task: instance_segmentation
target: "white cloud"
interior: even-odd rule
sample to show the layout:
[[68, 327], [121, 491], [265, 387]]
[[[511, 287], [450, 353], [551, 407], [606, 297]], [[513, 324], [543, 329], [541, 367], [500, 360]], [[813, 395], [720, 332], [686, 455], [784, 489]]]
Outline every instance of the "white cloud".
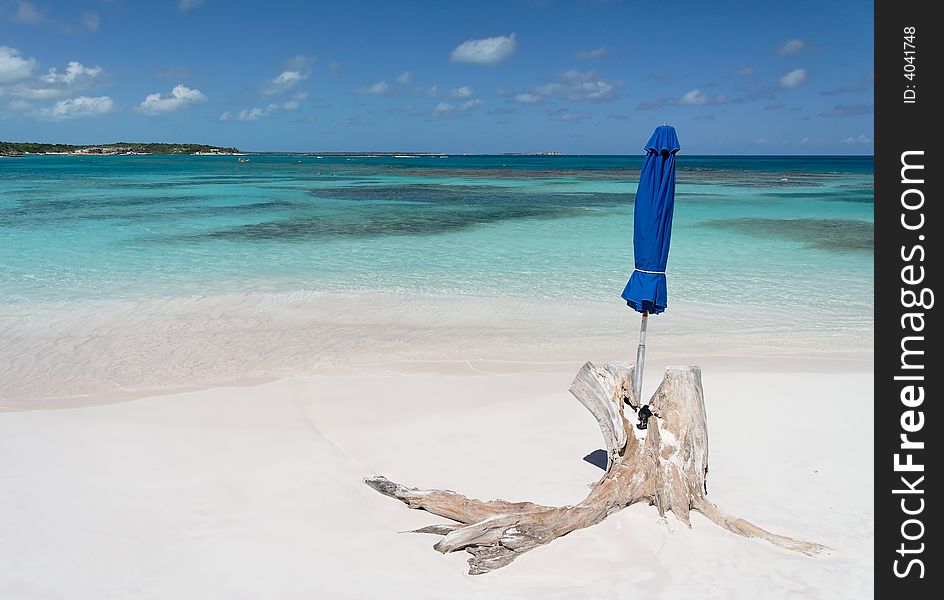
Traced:
[[602, 79], [590, 82], [581, 82], [569, 93], [570, 99], [595, 101], [608, 100], [612, 99], [616, 86], [612, 83]]
[[241, 110], [237, 117], [237, 120], [244, 121], [254, 121], [271, 114], [279, 108], [274, 104], [270, 104], [264, 108], [253, 107], [255, 108]]
[[708, 100], [708, 96], [698, 89], [693, 89], [681, 97], [679, 103], [683, 105], [702, 105], [706, 104]]
[[395, 82], [401, 85], [407, 85], [412, 82], [412, 72], [408, 70], [402, 73], [396, 77]]
[[308, 78], [309, 73], [299, 70], [285, 70], [273, 79], [267, 82], [263, 88], [262, 93], [265, 95], [273, 95], [289, 91], [302, 81]]
[[433, 85], [424, 92], [421, 92], [426, 96], [432, 98], [450, 98], [454, 99], [471, 98], [474, 94], [474, 90], [470, 86], [464, 85], [453, 88], [448, 91], [440, 91], [437, 85]]
[[472, 96], [474, 92], [472, 88], [468, 86], [461, 86], [451, 90], [449, 94], [451, 98], [467, 98]]
[[517, 47], [516, 37], [513, 32], [510, 36], [500, 36], [481, 39], [466, 40], [453, 50], [450, 57], [451, 62], [466, 63], [485, 65], [497, 65], [512, 55]]
[[188, 88], [182, 84], [178, 84], [173, 89], [170, 95], [165, 97], [158, 93], [154, 93], [149, 95], [138, 105], [137, 110], [145, 114], [152, 115], [157, 115], [182, 109], [195, 104], [204, 102], [208, 99], [200, 90]]
[[21, 83], [9, 89], [9, 94], [17, 97], [32, 100], [46, 100], [58, 98], [69, 94], [69, 90], [46, 86], [41, 85], [37, 86], [32, 83]]
[[575, 54], [575, 58], [582, 60], [593, 60], [598, 59], [610, 53], [612, 49], [608, 45], [590, 50], [579, 51]]
[[805, 49], [805, 42], [801, 39], [795, 38], [789, 40], [778, 46], [777, 51], [780, 54], [786, 56], [799, 54], [801, 52]]
[[185, 12], [198, 8], [204, 5], [205, 0], [178, 0], [178, 7], [180, 11]]
[[529, 93], [522, 93], [515, 96], [515, 101], [525, 104], [539, 104], [545, 101], [543, 97], [535, 94]]
[[45, 19], [45, 15], [41, 12], [30, 2], [23, 0], [17, 0], [17, 11], [10, 17], [13, 21], [21, 23], [33, 24], [42, 23]]
[[682, 96], [675, 104], [681, 106], [697, 106], [718, 105], [726, 103], [726, 97], [723, 95], [718, 95], [712, 96], [703, 92], [700, 88], [695, 88]]
[[30, 76], [37, 63], [33, 58], [23, 58], [19, 50], [6, 46], [0, 45], [0, 83], [6, 83], [20, 80]]
[[112, 112], [115, 108], [113, 100], [107, 96], [96, 97], [80, 96], [75, 98], [57, 101], [52, 107], [41, 109], [37, 114], [42, 118], [58, 120], [73, 118], [99, 116]]
[[273, 114], [279, 111], [293, 111], [298, 110], [301, 106], [301, 101], [308, 97], [307, 92], [298, 92], [281, 104], [271, 103], [263, 107], [254, 107], [241, 110], [234, 115], [228, 110], [221, 114], [219, 118], [220, 121], [255, 121]]
[[9, 94], [17, 97], [34, 100], [54, 99], [72, 95], [92, 87], [100, 80], [104, 71], [100, 66], [88, 67], [76, 61], [70, 61], [65, 69], [50, 68], [47, 73], [34, 80], [24, 81], [17, 84], [9, 89]]
[[43, 81], [52, 84], [61, 83], [71, 85], [82, 79], [93, 79], [101, 74], [103, 70], [101, 66], [87, 67], [76, 61], [70, 61], [65, 69], [61, 72], [55, 68], [50, 68], [47, 74], [39, 78]]
[[799, 68], [789, 71], [779, 78], [780, 87], [789, 89], [798, 87], [807, 81], [807, 73], [806, 69]]
[[754, 67], [750, 65], [747, 65], [735, 71], [735, 74], [742, 77], [749, 77], [754, 75], [755, 71]]
[[870, 144], [873, 140], [869, 137], [863, 134], [853, 137], [848, 137], [841, 141], [846, 144]]
[[33, 107], [32, 103], [22, 100], [14, 100], [7, 103], [7, 107], [12, 110], [27, 110]]
[[271, 104], [266, 107], [255, 107], [244, 109], [233, 115], [230, 111], [226, 111], [219, 116], [219, 121], [242, 121], [244, 122], [255, 121], [267, 116], [276, 111], [278, 107], [274, 104]]
[[575, 101], [603, 102], [613, 100], [618, 97], [618, 88], [622, 86], [623, 82], [619, 80], [608, 80], [600, 76], [594, 71], [569, 70], [559, 74], [558, 81], [539, 86], [529, 91], [519, 94], [516, 98], [519, 102], [537, 104], [537, 98], [544, 99], [554, 96], [568, 100]]
[[463, 112], [466, 112], [484, 104], [484, 101], [479, 99], [472, 99], [462, 103], [457, 104], [446, 102], [440, 102], [433, 110], [434, 115], [439, 116], [448, 116]]
[[298, 92], [292, 96], [289, 100], [285, 101], [280, 107], [284, 110], [291, 111], [300, 109], [301, 104], [301, 100], [308, 98], [308, 92]]
[[355, 90], [356, 93], [372, 95], [382, 95], [390, 92], [390, 85], [384, 81], [380, 81], [369, 86], [359, 88]]

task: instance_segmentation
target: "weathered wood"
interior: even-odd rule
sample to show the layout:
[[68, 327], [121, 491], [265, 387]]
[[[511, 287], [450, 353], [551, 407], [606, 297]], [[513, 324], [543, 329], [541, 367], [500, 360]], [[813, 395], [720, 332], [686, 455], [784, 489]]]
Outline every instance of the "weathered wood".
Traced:
[[596, 367], [588, 361], [578, 372], [573, 381], [569, 390], [595, 417], [601, 430], [607, 450], [609, 467], [612, 462], [623, 450], [627, 441], [627, 432], [623, 420], [623, 399], [632, 394], [635, 401], [632, 365], [624, 363], [609, 363], [602, 368]]
[[624, 399], [636, 410], [640, 405], [634, 394], [632, 365], [612, 362], [598, 368], [588, 361], [577, 374], [569, 390], [592, 413], [601, 429], [609, 458], [606, 471], [584, 500], [574, 506], [550, 507], [527, 502], [483, 501], [469, 498], [448, 490], [425, 490], [405, 487], [378, 475], [364, 481], [380, 493], [400, 500], [411, 507], [456, 521], [457, 525], [433, 525], [415, 531], [443, 536], [433, 547], [442, 553], [464, 550], [470, 553], [470, 574], [481, 574], [507, 565], [521, 554], [571, 532], [598, 523], [612, 513], [639, 501], [654, 505], [661, 516], [669, 512], [690, 527], [689, 513], [693, 508], [724, 529], [742, 536], [758, 538], [787, 549], [813, 556], [825, 549], [819, 544], [774, 534], [746, 521], [727, 515], [705, 499], [708, 464], [707, 420], [699, 367], [670, 367], [649, 403], [653, 415], [645, 432], [637, 432], [624, 415]]

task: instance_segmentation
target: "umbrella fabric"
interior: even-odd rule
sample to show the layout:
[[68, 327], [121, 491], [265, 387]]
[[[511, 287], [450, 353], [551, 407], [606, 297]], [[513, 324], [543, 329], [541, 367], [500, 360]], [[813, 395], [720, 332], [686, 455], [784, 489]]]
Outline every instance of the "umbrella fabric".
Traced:
[[661, 126], [656, 128], [646, 146], [647, 153], [640, 174], [640, 179], [635, 199], [633, 244], [635, 268], [622, 294], [622, 298], [636, 311], [657, 314], [662, 313], [667, 305], [667, 293], [665, 272], [669, 251], [675, 192], [675, 155], [680, 148], [675, 129], [670, 126]]

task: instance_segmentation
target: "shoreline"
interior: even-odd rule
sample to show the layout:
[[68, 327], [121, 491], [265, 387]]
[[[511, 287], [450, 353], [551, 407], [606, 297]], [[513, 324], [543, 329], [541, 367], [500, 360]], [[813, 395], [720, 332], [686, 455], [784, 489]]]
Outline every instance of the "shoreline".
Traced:
[[[263, 375], [197, 384], [150, 388], [107, 393], [42, 398], [8, 405], [0, 404], [0, 414], [81, 409], [143, 400], [177, 396], [181, 394], [243, 390], [284, 382], [355, 376], [402, 377], [432, 377], [450, 379], [517, 376], [559, 376], [576, 373], [584, 361], [519, 361], [470, 358], [465, 360], [424, 360], [384, 363], [355, 363], [330, 366], [308, 372]], [[771, 374], [801, 374], [870, 375], [874, 369], [872, 354], [824, 357], [722, 355], [698, 358], [690, 356], [683, 360], [647, 358], [645, 385], [647, 391], [653, 392], [666, 366], [685, 363], [720, 373]], [[632, 362], [633, 356], [586, 359], [596, 363], [612, 360]]]
[[[638, 336], [638, 318], [618, 302], [563, 300], [540, 302], [529, 298], [289, 292], [88, 301], [21, 306], [0, 321], [0, 335], [11, 341], [0, 350], [0, 410], [91, 405], [172, 392], [251, 384], [291, 377], [370, 369], [394, 372], [485, 373], [574, 370], [586, 361], [633, 360]], [[806, 369], [866, 370], [871, 367], [871, 330], [868, 318], [861, 323], [831, 319], [829, 330], [809, 316], [798, 322], [791, 311], [741, 307], [709, 307], [676, 302], [672, 311], [650, 321], [649, 370], [668, 363], [745, 365], [749, 370], [780, 370], [779, 361]]]

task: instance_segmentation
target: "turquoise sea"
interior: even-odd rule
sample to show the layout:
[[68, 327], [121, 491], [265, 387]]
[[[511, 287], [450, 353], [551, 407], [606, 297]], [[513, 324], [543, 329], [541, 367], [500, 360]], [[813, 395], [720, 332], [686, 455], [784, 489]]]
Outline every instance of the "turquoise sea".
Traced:
[[[642, 156], [486, 156], [410, 157], [265, 154], [240, 163], [236, 157], [190, 156], [32, 156], [0, 159], [0, 331], [6, 339], [7, 356], [57, 340], [41, 333], [52, 315], [104, 315], [118, 302], [153, 310], [152, 319], [179, 300], [234, 295], [348, 294], [384, 305], [391, 296], [454, 299], [510, 298], [539, 308], [562, 302], [616, 302], [632, 268], [632, 202]], [[849, 328], [869, 336], [872, 327], [873, 159], [867, 157], [680, 156], [674, 230], [668, 268], [669, 306], [697, 306], [722, 312], [759, 311], [814, 324], [826, 339]]]

